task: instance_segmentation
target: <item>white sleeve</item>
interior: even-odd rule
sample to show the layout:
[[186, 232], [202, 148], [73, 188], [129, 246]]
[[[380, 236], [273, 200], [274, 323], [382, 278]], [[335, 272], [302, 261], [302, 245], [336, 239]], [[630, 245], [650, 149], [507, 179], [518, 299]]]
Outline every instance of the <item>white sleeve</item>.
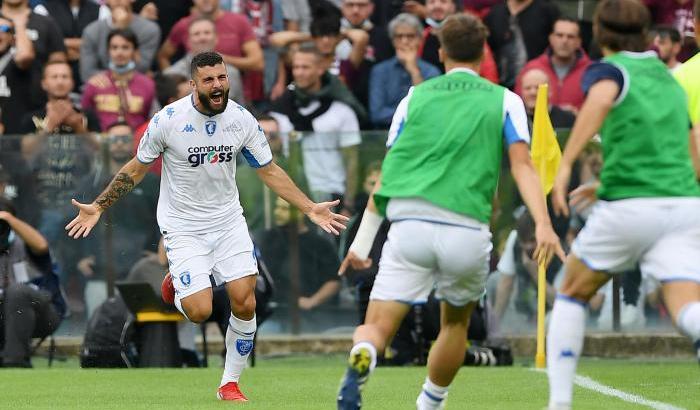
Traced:
[[246, 135], [241, 152], [250, 166], [254, 168], [261, 168], [268, 164], [272, 161], [272, 153], [267, 139], [262, 128], [256, 119], [250, 113], [246, 112], [245, 119], [244, 128]]
[[497, 266], [497, 270], [502, 274], [508, 276], [514, 276], [516, 272], [515, 256], [515, 252], [514, 250], [517, 238], [517, 232], [514, 230], [512, 230], [509, 235], [506, 241], [505, 247]]
[[156, 160], [163, 152], [166, 145], [164, 141], [165, 133], [163, 129], [165, 125], [160, 122], [160, 112], [154, 115], [140, 141], [138, 148], [136, 158], [142, 163], [149, 164]]
[[399, 137], [407, 120], [408, 110], [408, 106], [414, 87], [411, 87], [408, 92], [406, 96], [401, 100], [394, 114], [391, 125], [389, 131], [386, 146], [389, 148], [394, 144]]
[[344, 148], [361, 144], [361, 138], [359, 124], [356, 114], [348, 105], [342, 103], [334, 102], [339, 106], [337, 107], [338, 119], [340, 122], [340, 139], [339, 144], [341, 148]]
[[522, 99], [518, 95], [511, 91], [506, 89], [504, 93], [503, 108], [503, 136], [507, 147], [516, 142], [521, 142], [530, 143], [530, 137], [526, 112]]

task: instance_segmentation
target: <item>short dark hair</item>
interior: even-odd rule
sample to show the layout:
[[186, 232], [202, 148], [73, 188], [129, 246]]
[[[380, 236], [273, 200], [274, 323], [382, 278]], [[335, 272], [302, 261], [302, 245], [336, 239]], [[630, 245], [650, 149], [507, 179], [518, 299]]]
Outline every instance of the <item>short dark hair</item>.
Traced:
[[323, 58], [323, 55], [316, 45], [315, 43], [308, 41], [310, 42], [307, 42], [301, 43], [295, 51], [295, 53], [303, 53], [316, 55], [315, 56], [320, 59]]
[[601, 48], [606, 47], [613, 51], [629, 51], [640, 52], [647, 49], [648, 41], [648, 33], [651, 19], [647, 7], [638, 0], [602, 0], [597, 6], [594, 13], [593, 24], [594, 36]]
[[159, 104], [163, 107], [171, 102], [171, 100], [175, 99], [178, 94], [178, 87], [181, 83], [189, 81], [185, 76], [178, 74], [157, 74], [155, 77], [156, 96]]
[[336, 36], [340, 34], [341, 26], [340, 18], [332, 15], [331, 15], [313, 19], [311, 23], [310, 28], [310, 33], [312, 37], [331, 36]]
[[268, 112], [266, 112], [261, 114], [255, 115], [255, 118], [259, 121], [270, 121], [279, 122]]
[[656, 35], [663, 39], [670, 39], [672, 43], [681, 43], [681, 35], [679, 31], [674, 27], [667, 25], [658, 25], [653, 30]]
[[45, 77], [47, 69], [52, 66], [57, 65], [62, 65], [67, 66], [70, 71], [72, 76], [72, 68], [70, 64], [68, 62], [60, 60], [50, 60], [45, 63], [42, 69], [42, 79]]
[[128, 28], [122, 29], [112, 29], [109, 33], [107, 39], [107, 47], [109, 48], [112, 38], [117, 36], [121, 37], [125, 39], [133, 45], [134, 49], [138, 49], [139, 45], [138, 44], [138, 40], [136, 34], [132, 30]]
[[581, 26], [579, 21], [573, 18], [566, 16], [561, 16], [557, 18], [556, 18], [552, 26], [552, 30], [551, 33], [555, 32], [554, 31], [554, 26], [559, 22], [564, 22], [571, 23], [576, 25], [578, 29], [578, 34], [580, 38], [581, 36]]
[[458, 62], [476, 62], [482, 58], [485, 40], [488, 34], [488, 30], [478, 17], [467, 14], [455, 14], [446, 18], [439, 31], [438, 35], [442, 49], [449, 59]]
[[193, 57], [190, 66], [190, 74], [193, 79], [198, 68], [210, 66], [211, 67], [215, 66], [219, 64], [223, 64], [223, 59], [221, 55], [216, 52], [212, 51], [206, 51], [197, 54]]
[[529, 242], [535, 239], [535, 232], [536, 228], [534, 220], [528, 210], [524, 210], [521, 214], [517, 219], [515, 225], [515, 229], [517, 233], [518, 241], [522, 243], [525, 242]]

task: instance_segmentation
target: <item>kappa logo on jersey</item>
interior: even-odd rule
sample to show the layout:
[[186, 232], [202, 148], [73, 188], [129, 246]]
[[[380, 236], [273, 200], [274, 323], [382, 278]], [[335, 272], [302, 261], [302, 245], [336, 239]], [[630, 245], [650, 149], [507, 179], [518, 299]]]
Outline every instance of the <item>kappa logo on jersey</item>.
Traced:
[[175, 112], [174, 108], [170, 107], [169, 106], [166, 110], [166, 114], [168, 115], [168, 119], [169, 117], [170, 119]]
[[230, 145], [221, 145], [217, 146], [206, 146], [192, 147], [188, 148], [188, 161], [192, 167], [196, 167], [208, 162], [212, 164], [231, 162], [234, 158], [234, 146]]
[[207, 133], [210, 137], [215, 133], [216, 129], [216, 121], [210, 120], [205, 122], [205, 129]]
[[159, 121], [159, 116], [157, 113], [153, 118], [153, 122], [156, 126], [157, 128]]
[[185, 132], [190, 133], [195, 131], [195, 129], [192, 125], [188, 123], [183, 129], [182, 132]]

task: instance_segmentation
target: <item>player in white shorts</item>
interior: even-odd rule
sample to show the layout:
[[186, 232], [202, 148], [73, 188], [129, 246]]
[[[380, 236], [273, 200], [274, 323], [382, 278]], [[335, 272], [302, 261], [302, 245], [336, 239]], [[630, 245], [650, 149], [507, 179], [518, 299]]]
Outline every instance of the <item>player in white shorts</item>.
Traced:
[[573, 193], [574, 202], [590, 202], [595, 194], [600, 199], [594, 206], [585, 226], [574, 242], [566, 264], [566, 275], [551, 312], [547, 342], [547, 362], [550, 387], [549, 409], [570, 409], [572, 404], [574, 376], [583, 345], [586, 305], [596, 291], [608, 281], [612, 274], [630, 269], [638, 262], [643, 275], [660, 280], [665, 305], [676, 326], [700, 348], [700, 201], [700, 188], [691, 157], [698, 157], [693, 138], [689, 138], [689, 122], [686, 94], [654, 52], [647, 52], [647, 36], [651, 19], [647, 8], [640, 0], [603, 0], [597, 5], [594, 17], [594, 35], [605, 57], [588, 67], [582, 79], [582, 88], [587, 95], [563, 153], [552, 193], [554, 211], [568, 215], [567, 192], [573, 163], [590, 139], [598, 132], [602, 142], [603, 164], [598, 190], [593, 192], [584, 187]]
[[90, 204], [72, 203], [79, 208], [79, 215], [67, 225], [68, 234], [75, 238], [87, 236], [105, 210], [139, 183], [154, 160], [163, 155], [163, 169], [158, 207], [158, 221], [164, 240], [170, 268], [163, 285], [165, 299], [174, 292], [174, 304], [190, 320], [197, 323], [205, 321], [212, 313], [212, 291], [209, 276], [213, 275], [217, 284], [225, 283], [232, 311], [225, 340], [227, 350], [223, 375], [217, 395], [221, 400], [248, 401], [238, 387], [239, 378], [252, 348], [256, 328], [254, 287], [256, 282], [257, 266], [235, 182], [236, 156], [240, 151], [250, 166], [255, 167], [261, 180], [281, 197], [297, 207], [314, 222], [329, 233], [338, 234], [347, 218], [329, 211], [338, 201], [315, 204], [300, 191], [283, 170], [275, 164], [265, 135], [254, 117], [242, 107], [228, 100], [229, 86], [227, 72], [221, 56], [214, 52], [204, 52], [193, 57], [191, 67], [191, 94], [165, 107], [153, 117], [141, 142], [136, 156], [120, 170], [105, 191]]
[[546, 263], [554, 253], [564, 257], [559, 241], [551, 226], [539, 180], [530, 160], [527, 121], [522, 100], [510, 91], [477, 76], [487, 30], [477, 18], [467, 15], [454, 15], [446, 19], [440, 31], [441, 57], [448, 73], [426, 81], [412, 88], [399, 105], [393, 119], [387, 144], [390, 148], [383, 162], [381, 179], [369, 201], [357, 234], [341, 267], [341, 272], [349, 265], [358, 270], [369, 267], [368, 253], [384, 214], [392, 222], [379, 264], [364, 324], [356, 329], [346, 371], [337, 399], [338, 410], [355, 410], [361, 407], [360, 391], [375, 366], [377, 355], [382, 353], [413, 303], [424, 303], [433, 288], [441, 302], [441, 330], [428, 356], [428, 375], [416, 402], [419, 410], [443, 408], [450, 384], [464, 360], [468, 323], [473, 308], [484, 292], [491, 246], [491, 235], [487, 225], [491, 217], [491, 206], [500, 173], [502, 154], [507, 151], [515, 181], [536, 222], [537, 259]]

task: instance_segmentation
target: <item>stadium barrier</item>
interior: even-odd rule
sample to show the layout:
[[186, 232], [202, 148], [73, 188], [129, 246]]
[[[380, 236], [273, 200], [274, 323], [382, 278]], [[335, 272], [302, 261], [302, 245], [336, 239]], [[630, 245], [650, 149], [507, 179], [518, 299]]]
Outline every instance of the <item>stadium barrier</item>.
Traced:
[[[156, 288], [167, 267], [159, 266], [155, 254], [159, 237], [155, 216], [159, 183], [157, 174], [150, 175], [118, 206], [107, 212], [89, 238], [74, 240], [67, 237], [63, 227], [77, 214], [69, 199], [89, 202], [105, 187], [118, 166], [132, 155], [135, 145], [124, 146], [124, 141], [99, 135], [0, 136], [0, 193], [14, 201], [21, 217], [36, 227], [47, 237], [68, 297], [71, 314], [58, 331], [59, 335], [82, 336], [89, 312], [114, 291], [114, 282], [132, 277], [148, 277]], [[260, 181], [243, 156], [239, 154], [236, 173], [240, 199], [251, 234], [275, 280], [274, 313], [260, 329], [260, 335], [349, 334], [360, 316], [356, 304], [358, 278], [342, 278], [338, 293], [322, 304], [309, 309], [309, 301], [299, 299], [309, 296], [327, 282], [337, 279], [336, 269], [348, 243], [346, 235], [334, 238], [303, 222], [296, 211], [288, 211]], [[349, 176], [356, 191], [355, 201], [348, 201], [348, 208], [356, 219], [368, 188], [385, 154], [386, 131], [369, 131], [358, 133], [296, 133], [268, 136], [275, 159], [308, 194], [317, 199], [333, 193], [324, 184], [331, 180], [343, 182]], [[617, 312], [622, 330], [644, 332], [654, 329], [671, 330], [672, 326], [654, 291], [652, 283], [641, 280], [642, 286], [634, 304], [612, 304], [616, 299], [629, 300], [629, 296], [606, 287], [598, 299], [600, 307], [590, 315], [589, 328], [605, 331], [614, 330], [613, 310]], [[492, 224], [494, 245], [493, 272], [489, 280], [487, 296], [493, 302], [498, 284], [497, 258], [501, 256], [521, 204], [508, 168], [507, 155], [503, 156], [501, 178], [494, 204]], [[494, 334], [531, 335], [535, 330], [535, 288], [522, 277], [516, 284], [502, 320], [489, 324]], [[595, 172], [597, 149], [594, 143], [581, 161]], [[559, 132], [560, 144], [564, 143], [567, 133]], [[626, 289], [641, 281], [633, 278]], [[135, 267], [141, 268], [140, 276], [134, 273]]]

